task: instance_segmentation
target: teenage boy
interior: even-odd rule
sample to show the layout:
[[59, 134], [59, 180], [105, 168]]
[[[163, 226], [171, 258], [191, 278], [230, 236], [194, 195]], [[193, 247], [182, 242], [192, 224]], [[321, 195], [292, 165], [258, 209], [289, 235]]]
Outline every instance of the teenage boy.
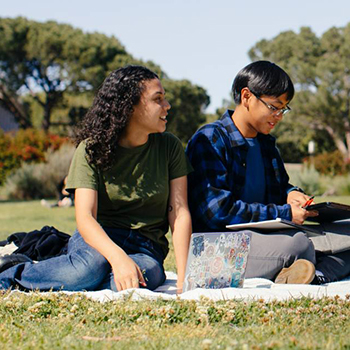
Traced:
[[[299, 188], [289, 184], [289, 178], [275, 143], [275, 139], [269, 134], [282, 119], [284, 114], [290, 111], [289, 103], [294, 95], [293, 83], [285, 71], [273, 63], [266, 61], [257, 61], [247, 66], [240, 71], [233, 82], [232, 91], [236, 107], [234, 111], [228, 109], [220, 119], [199, 129], [189, 141], [186, 152], [195, 171], [188, 175], [189, 185], [189, 200], [194, 232], [225, 231], [228, 224], [268, 220], [278, 218], [287, 219], [301, 225], [308, 216], [317, 216], [317, 212], [304, 210], [302, 206], [310, 198]], [[316, 256], [314, 246], [304, 233], [293, 230], [285, 230], [281, 232], [265, 234], [252, 232], [252, 242], [247, 266], [246, 277], [259, 277], [271, 279], [278, 283], [309, 283], [324, 280], [336, 280], [344, 277], [350, 273], [349, 250], [345, 256], [340, 255], [330, 261], [328, 256]], [[315, 265], [317, 260], [317, 276], [315, 280]], [[343, 266], [340, 273], [338, 265]]]

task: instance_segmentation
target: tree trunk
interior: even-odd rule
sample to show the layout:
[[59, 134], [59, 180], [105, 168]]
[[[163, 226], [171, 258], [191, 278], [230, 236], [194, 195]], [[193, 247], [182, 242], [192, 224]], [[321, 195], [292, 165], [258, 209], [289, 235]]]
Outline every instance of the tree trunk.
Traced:
[[25, 110], [22, 104], [18, 101], [17, 97], [12, 94], [12, 93], [8, 91], [4, 85], [0, 84], [0, 99], [3, 103], [4, 106], [14, 115], [15, 119], [19, 124], [21, 128], [28, 128], [32, 127], [32, 123]]
[[327, 131], [334, 141], [336, 146], [343, 156], [345, 162], [346, 161], [349, 159], [349, 151], [350, 153], [349, 144], [349, 140], [348, 133], [346, 133], [346, 137], [347, 143], [345, 143], [339, 135], [328, 125], [329, 126], [325, 126], [325, 130]]
[[346, 131], [345, 135], [347, 148], [347, 157], [346, 161], [349, 162], [350, 160], [350, 131]]
[[60, 99], [62, 94], [54, 91], [52, 92], [47, 93], [45, 103], [43, 104], [44, 112], [42, 124], [42, 128], [46, 131], [48, 131], [51, 125], [51, 117], [52, 111], [55, 106]]
[[43, 130], [48, 131], [51, 124], [51, 112], [52, 110], [51, 103], [49, 102], [45, 104], [44, 108], [44, 112], [42, 124], [42, 128]]

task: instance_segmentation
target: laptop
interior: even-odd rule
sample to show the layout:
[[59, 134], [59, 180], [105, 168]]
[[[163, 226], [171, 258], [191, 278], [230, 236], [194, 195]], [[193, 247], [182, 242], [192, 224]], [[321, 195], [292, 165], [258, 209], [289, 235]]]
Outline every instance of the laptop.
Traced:
[[243, 286], [244, 279], [251, 240], [251, 232], [247, 231], [241, 231], [237, 232], [223, 232], [193, 233], [191, 238], [183, 288], [183, 292], [189, 291], [197, 288], [214, 289], [233, 287], [235, 288]]

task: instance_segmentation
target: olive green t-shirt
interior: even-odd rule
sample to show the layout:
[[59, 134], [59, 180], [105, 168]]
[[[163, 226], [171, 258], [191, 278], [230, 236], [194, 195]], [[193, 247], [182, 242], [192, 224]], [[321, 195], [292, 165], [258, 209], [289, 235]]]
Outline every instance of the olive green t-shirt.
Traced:
[[80, 143], [74, 155], [70, 168], [66, 188], [71, 191], [77, 188], [89, 188], [98, 191], [98, 207], [97, 220], [101, 226], [117, 228], [138, 229], [142, 234], [160, 245], [166, 255], [168, 251], [168, 242], [165, 236], [169, 227], [167, 212], [170, 184], [170, 180], [187, 175], [192, 168], [185, 155], [181, 142], [173, 134], [165, 133], [150, 134], [147, 143], [138, 147], [129, 149], [118, 146], [113, 167], [106, 171], [100, 171], [94, 165], [90, 165], [87, 159], [84, 142]]

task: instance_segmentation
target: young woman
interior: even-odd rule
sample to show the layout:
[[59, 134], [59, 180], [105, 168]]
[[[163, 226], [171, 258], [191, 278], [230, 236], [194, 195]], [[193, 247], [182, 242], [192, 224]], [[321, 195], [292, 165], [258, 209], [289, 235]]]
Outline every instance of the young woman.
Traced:
[[191, 220], [187, 204], [187, 175], [191, 170], [180, 142], [175, 136], [165, 132], [168, 112], [170, 105], [165, 97], [165, 92], [157, 75], [143, 66], [128, 66], [112, 72], [105, 80], [97, 93], [92, 106], [82, 123], [76, 139], [78, 146], [71, 165], [66, 188], [75, 195], [77, 230], [69, 241], [67, 254], [34, 264], [30, 262], [21, 263], [6, 270], [0, 274], [0, 288], [16, 286], [26, 289], [52, 290], [97, 290], [106, 288], [119, 291], [131, 288], [145, 287], [153, 290], [165, 281], [163, 262], [168, 252], [168, 242], [165, 236], [170, 225], [172, 233], [178, 273], [178, 288], [182, 289], [191, 229]]

